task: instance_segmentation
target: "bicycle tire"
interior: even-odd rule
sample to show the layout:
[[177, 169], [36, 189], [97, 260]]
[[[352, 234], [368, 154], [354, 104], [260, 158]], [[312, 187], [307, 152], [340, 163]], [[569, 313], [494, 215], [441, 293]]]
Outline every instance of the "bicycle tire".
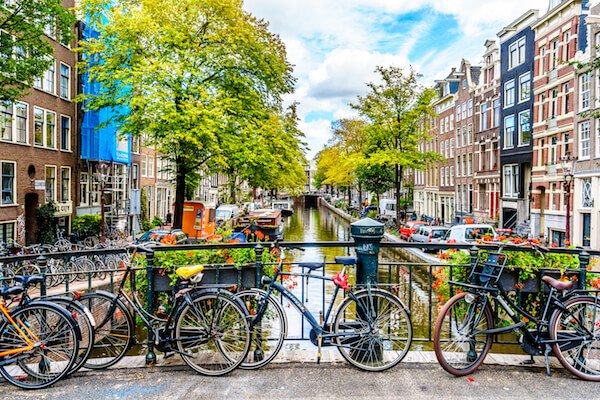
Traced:
[[[589, 296], [579, 296], [569, 299], [564, 303], [565, 309], [555, 311], [551, 320], [549, 328], [550, 340], [558, 341], [552, 344], [554, 353], [563, 367], [576, 376], [582, 379], [592, 381], [600, 381], [600, 356], [597, 351], [600, 345], [600, 306], [598, 298]], [[579, 344], [569, 341], [573, 334], [580, 335], [574, 337]], [[583, 335], [585, 340], [577, 339]], [[592, 337], [588, 338], [591, 332]], [[591, 356], [596, 356], [592, 360]]]
[[250, 344], [250, 331], [247, 314], [234, 294], [228, 295], [220, 292], [206, 291], [200, 291], [192, 295], [192, 301], [183, 303], [177, 313], [175, 320], [174, 340], [175, 340], [182, 359], [193, 369], [201, 374], [211, 376], [218, 376], [227, 374], [236, 368], [245, 360]]
[[134, 340], [134, 320], [129, 310], [121, 300], [116, 296], [107, 292], [102, 292], [98, 291], [81, 295], [79, 301], [89, 309], [93, 316], [96, 324], [94, 331], [95, 337], [91, 352], [84, 365], [85, 368], [98, 370], [107, 368], [117, 363], [122, 359], [133, 344]]
[[345, 360], [357, 368], [367, 371], [383, 371], [393, 367], [402, 361], [408, 352], [412, 341], [412, 324], [406, 308], [398, 298], [388, 292], [378, 289], [368, 289], [354, 293], [355, 298], [347, 297], [341, 304], [337, 310], [333, 325], [333, 333], [338, 334], [347, 333], [343, 336], [337, 336], [336, 341], [338, 350]]
[[246, 358], [242, 364], [240, 364], [240, 368], [250, 370], [260, 368], [270, 363], [277, 355], [281, 349], [287, 334], [287, 320], [286, 315], [282, 307], [276, 299], [271, 295], [266, 298], [267, 306], [260, 321], [253, 321], [253, 312], [256, 312], [260, 302], [265, 298], [266, 292], [260, 289], [249, 289], [237, 293], [236, 296], [243, 302], [247, 312], [249, 313], [251, 320], [250, 326], [251, 330], [251, 344]]
[[[79, 349], [78, 335], [67, 311], [55, 304], [39, 301], [30, 304], [11, 313], [11, 317], [15, 322], [20, 321], [26, 326], [28, 331], [33, 333], [38, 340], [32, 350], [11, 356], [4, 357], [0, 372], [4, 379], [15, 386], [25, 389], [40, 389], [50, 386], [68, 374], [77, 357]], [[0, 327], [0, 351], [26, 347], [26, 342], [9, 321], [4, 321]]]
[[[493, 315], [488, 301], [482, 314], [480, 314], [482, 301], [480, 295], [464, 292], [454, 296], [444, 305], [437, 318], [434, 331], [434, 347], [436, 358], [443, 369], [455, 376], [464, 376], [472, 373], [482, 364], [492, 345], [493, 334], [482, 334], [472, 338], [471, 331], [475, 328], [470, 324], [477, 322], [476, 328], [487, 330], [492, 329], [494, 325]], [[468, 295], [476, 297], [470, 304], [471, 297], [465, 299]], [[479, 314], [482, 319], [477, 320]]]

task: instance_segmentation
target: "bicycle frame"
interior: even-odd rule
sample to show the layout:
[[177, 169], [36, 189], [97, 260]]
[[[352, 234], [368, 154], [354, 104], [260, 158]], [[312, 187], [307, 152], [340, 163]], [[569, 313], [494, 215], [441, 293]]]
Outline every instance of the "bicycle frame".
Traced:
[[[0, 303], [0, 310], [3, 314], [8, 322], [16, 329], [20, 336], [24, 339], [28, 346], [24, 347], [7, 350], [0, 352], [0, 357], [2, 357], [21, 353], [32, 350], [35, 346], [34, 343], [39, 341], [35, 334], [21, 321], [17, 317], [16, 322], [11, 316], [9, 310], [5, 307], [3, 303]], [[28, 333], [26, 334], [22, 331], [24, 330]], [[20, 325], [23, 329], [23, 330], [19, 327]]]

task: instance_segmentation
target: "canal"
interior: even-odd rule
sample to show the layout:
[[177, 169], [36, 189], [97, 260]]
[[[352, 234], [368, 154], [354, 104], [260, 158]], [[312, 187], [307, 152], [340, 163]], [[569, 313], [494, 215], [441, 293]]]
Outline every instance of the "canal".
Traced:
[[[429, 266], [413, 266], [412, 277], [408, 266], [385, 266], [386, 262], [404, 262], [408, 261], [396, 250], [383, 248], [380, 254], [380, 261], [379, 282], [395, 284], [393, 289], [407, 307], [410, 301], [414, 338], [429, 338], [431, 334], [429, 320], [435, 321], [437, 314], [437, 295], [428, 292], [429, 284]], [[301, 203], [296, 203], [293, 215], [285, 220], [284, 240], [302, 242], [343, 241], [351, 241], [349, 222], [325, 207], [306, 207]], [[303, 280], [294, 276], [293, 280], [287, 281], [287, 285], [299, 299], [304, 298], [305, 305], [316, 317], [322, 309], [326, 311], [330, 303], [334, 288], [330, 281], [323, 286], [322, 280], [314, 279]], [[292, 261], [291, 272], [301, 272], [301, 268], [292, 265], [297, 262], [326, 262], [325, 275], [330, 276], [340, 271], [342, 266], [334, 263], [335, 256], [353, 254], [355, 249], [337, 248], [318, 248], [310, 247], [303, 251], [291, 250], [286, 253], [286, 260]], [[311, 327], [301, 319], [299, 314], [293, 306], [283, 301], [290, 326], [288, 338], [307, 338]], [[349, 268], [350, 283], [355, 282], [355, 268]], [[338, 295], [333, 310], [341, 302], [342, 296]], [[413, 347], [418, 348], [426, 343], [416, 341]], [[317, 271], [312, 274], [322, 274], [322, 271]]]

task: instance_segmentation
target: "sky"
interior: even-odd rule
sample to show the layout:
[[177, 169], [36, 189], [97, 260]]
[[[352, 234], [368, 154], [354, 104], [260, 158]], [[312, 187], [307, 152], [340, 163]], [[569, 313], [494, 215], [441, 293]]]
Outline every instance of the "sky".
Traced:
[[356, 115], [349, 105], [366, 92], [366, 83], [375, 79], [375, 66], [415, 67], [423, 76], [423, 84], [430, 84], [436, 79], [445, 78], [453, 66], [458, 67], [463, 57], [475, 65], [480, 65], [485, 41], [489, 39], [497, 40], [497, 33], [529, 9], [539, 9], [542, 15], [548, 8], [548, 0], [249, 0], [245, 0], [244, 9], [269, 22], [271, 31], [278, 34], [286, 45], [288, 60], [294, 67], [294, 75], [298, 79], [295, 93], [286, 97], [286, 102], [299, 101], [300, 129], [305, 133], [311, 159], [331, 138], [331, 121]]

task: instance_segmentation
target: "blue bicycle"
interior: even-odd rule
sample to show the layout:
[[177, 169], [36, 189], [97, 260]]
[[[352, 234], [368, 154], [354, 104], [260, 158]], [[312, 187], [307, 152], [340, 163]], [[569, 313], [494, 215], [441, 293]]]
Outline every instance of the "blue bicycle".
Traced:
[[[282, 271], [282, 266], [285, 259], [285, 249], [274, 245], [279, 251], [280, 260], [275, 270], [273, 277], [263, 276], [262, 281], [267, 290], [253, 289], [240, 292], [239, 296], [245, 304], [251, 318], [251, 347], [241, 367], [245, 369], [255, 369], [266, 365], [275, 358], [282, 346], [287, 334], [287, 321], [285, 313], [274, 293], [277, 292], [298, 310], [311, 327], [310, 336], [311, 342], [318, 347], [317, 363], [321, 361], [321, 346], [336, 346], [343, 357], [351, 364], [363, 370], [372, 371], [382, 371], [397, 365], [408, 352], [412, 339], [412, 326], [409, 313], [398, 297], [387, 291], [367, 285], [356, 290], [348, 284], [347, 268], [356, 264], [356, 257], [336, 257], [336, 263], [344, 265], [342, 271], [331, 277], [310, 274], [324, 267], [323, 263], [300, 263], [304, 273], [295, 273]], [[277, 281], [279, 277], [284, 275], [318, 279], [332, 282], [335, 286], [331, 301], [325, 313], [320, 312], [319, 322], [304, 305], [300, 299]], [[332, 318], [333, 305], [341, 289], [346, 295]]]

